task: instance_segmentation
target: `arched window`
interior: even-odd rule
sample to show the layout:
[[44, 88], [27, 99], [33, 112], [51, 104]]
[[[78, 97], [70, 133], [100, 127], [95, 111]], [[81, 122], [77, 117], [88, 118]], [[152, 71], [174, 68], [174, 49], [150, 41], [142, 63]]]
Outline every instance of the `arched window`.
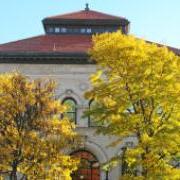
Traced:
[[[93, 120], [93, 116], [91, 115], [89, 115], [88, 120], [88, 126], [91, 127], [96, 127], [97, 125], [98, 124], [94, 121]], [[89, 110], [92, 110], [95, 105], [96, 104], [94, 100], [90, 100], [89, 103]]]
[[69, 97], [70, 98], [65, 98], [62, 103], [68, 107], [67, 111], [63, 114], [65, 115], [72, 121], [76, 124], [77, 108], [76, 109], [77, 104], [75, 100], [73, 98]]
[[95, 156], [91, 153], [87, 151], [83, 150], [82, 150], [72, 153], [71, 156], [72, 156], [80, 158], [80, 164], [78, 170], [73, 173], [72, 176], [72, 180], [81, 180], [79, 179], [88, 180], [100, 180], [100, 166], [99, 162]]

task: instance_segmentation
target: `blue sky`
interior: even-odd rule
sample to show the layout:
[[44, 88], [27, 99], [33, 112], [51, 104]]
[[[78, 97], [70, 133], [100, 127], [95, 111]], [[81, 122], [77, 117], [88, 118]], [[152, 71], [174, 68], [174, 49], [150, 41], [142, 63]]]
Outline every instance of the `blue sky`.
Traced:
[[131, 33], [139, 37], [149, 40], [180, 48], [180, 0], [103, 0], [37, 0], [0, 0], [0, 44], [33, 36], [39, 35], [44, 33], [41, 21], [44, 17], [80, 10], [85, 8], [85, 3], [89, 3], [91, 9], [115, 15], [123, 16], [127, 18], [131, 23]]

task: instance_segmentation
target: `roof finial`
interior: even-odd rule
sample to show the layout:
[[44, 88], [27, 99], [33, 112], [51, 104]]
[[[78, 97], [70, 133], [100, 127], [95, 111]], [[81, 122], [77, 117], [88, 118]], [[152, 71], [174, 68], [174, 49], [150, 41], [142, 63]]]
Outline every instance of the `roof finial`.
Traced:
[[87, 2], [86, 5], [85, 10], [88, 11], [89, 11], [89, 4]]

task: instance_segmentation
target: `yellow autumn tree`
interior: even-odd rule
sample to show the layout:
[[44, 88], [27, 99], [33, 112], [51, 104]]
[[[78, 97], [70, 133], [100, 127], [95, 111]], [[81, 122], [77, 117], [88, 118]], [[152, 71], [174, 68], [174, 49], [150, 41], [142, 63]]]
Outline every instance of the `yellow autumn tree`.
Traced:
[[65, 154], [66, 149], [70, 148], [74, 145], [77, 135], [74, 130], [74, 125], [65, 118], [60, 120], [60, 114], [64, 112], [66, 109], [59, 100], [55, 99], [55, 82], [51, 81], [35, 80], [31, 80], [24, 76], [18, 73], [12, 73], [8, 74], [4, 74], [0, 75], [0, 178], [14, 180], [18, 179], [22, 180], [27, 179], [50, 179], [69, 180], [71, 172], [75, 170], [78, 162], [79, 161]]
[[93, 47], [90, 51], [91, 58], [97, 63], [98, 70], [95, 74], [91, 76], [92, 89], [86, 93], [86, 97], [94, 100], [96, 104], [90, 113], [101, 127], [98, 128], [98, 132], [104, 134], [117, 136], [118, 140], [113, 144], [121, 143], [123, 138], [130, 137], [134, 137], [138, 143], [132, 148], [124, 148], [122, 163], [122, 156], [117, 158], [125, 167], [122, 173], [122, 178], [127, 179], [174, 179], [172, 180], [180, 179], [180, 171], [175, 167], [180, 154], [180, 58], [165, 47], [160, 47], [155, 44], [145, 42], [131, 35], [125, 35], [118, 32], [114, 33], [107, 33], [100, 35], [93, 36]]

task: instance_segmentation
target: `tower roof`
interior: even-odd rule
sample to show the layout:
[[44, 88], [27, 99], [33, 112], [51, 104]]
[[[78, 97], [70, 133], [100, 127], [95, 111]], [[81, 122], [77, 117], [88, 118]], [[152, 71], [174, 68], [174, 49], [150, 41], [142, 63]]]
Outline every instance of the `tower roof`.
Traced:
[[77, 19], [82, 20], [128, 20], [124, 17], [123, 17], [111, 15], [104, 13], [88, 9], [84, 9], [86, 10], [83, 10], [75, 12], [63, 14], [49, 17], [45, 18], [47, 21], [48, 19], [51, 20], [53, 19], [56, 20], [68, 19], [75, 20], [79, 20]]

